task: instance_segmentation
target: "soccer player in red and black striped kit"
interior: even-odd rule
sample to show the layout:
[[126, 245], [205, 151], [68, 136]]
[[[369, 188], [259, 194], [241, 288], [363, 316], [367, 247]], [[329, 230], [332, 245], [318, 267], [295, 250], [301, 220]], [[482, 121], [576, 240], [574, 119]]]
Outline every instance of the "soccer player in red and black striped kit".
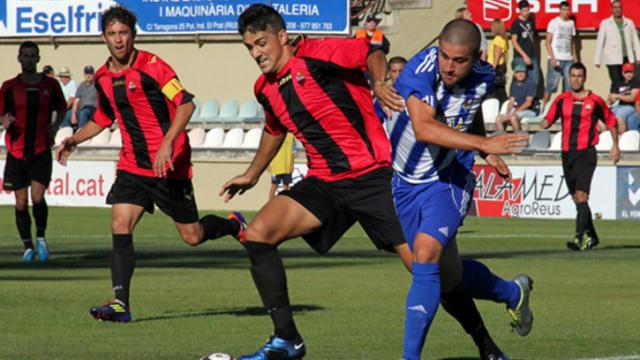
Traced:
[[134, 48], [136, 16], [124, 7], [114, 5], [102, 14], [102, 36], [111, 55], [107, 62], [97, 71], [95, 84], [98, 94], [98, 106], [94, 119], [73, 136], [64, 140], [57, 154], [58, 159], [63, 165], [77, 145], [107, 129], [117, 120], [122, 136], [123, 145], [118, 163], [116, 179], [107, 197], [107, 203], [112, 205], [113, 252], [111, 258], [111, 273], [115, 299], [109, 303], [91, 308], [90, 312], [93, 317], [99, 320], [127, 322], [131, 320], [129, 305], [129, 287], [135, 264], [133, 241], [133, 230], [145, 211], [153, 214], [154, 204], [172, 218], [183, 241], [193, 246], [226, 235], [240, 236], [244, 220], [236, 217], [229, 219], [208, 215], [199, 220], [192, 184], [191, 150], [185, 129], [195, 107], [192, 101], [193, 95], [185, 90], [172, 68], [156, 55]]
[[556, 98], [550, 110], [541, 124], [541, 128], [547, 128], [560, 118], [562, 122], [562, 163], [566, 184], [576, 206], [577, 212], [575, 237], [567, 243], [567, 247], [572, 250], [588, 250], [600, 243], [592, 219], [592, 215], [588, 203], [591, 182], [597, 163], [597, 156], [595, 148], [599, 140], [598, 121], [603, 121], [611, 133], [613, 144], [609, 154], [614, 164], [618, 163], [620, 156], [620, 151], [618, 145], [618, 132], [616, 126], [616, 118], [601, 97], [584, 88], [587, 72], [585, 66], [581, 63], [576, 63], [570, 66], [569, 75], [571, 90], [565, 92]]
[[[393, 110], [402, 111], [404, 103], [384, 81], [386, 74], [385, 54], [378, 48], [369, 46], [365, 39], [302, 39], [294, 48], [289, 45], [284, 19], [274, 8], [263, 4], [254, 4], [245, 10], [237, 23], [244, 43], [263, 74], [257, 81], [254, 88], [255, 95], [265, 110], [266, 124], [257, 153], [247, 171], [225, 183], [220, 193], [226, 201], [254, 186], [278, 150], [287, 132], [292, 132], [302, 143], [307, 154], [309, 170], [307, 177], [290, 189], [281, 193], [265, 205], [247, 227], [244, 243], [250, 259], [253, 280], [274, 325], [274, 335], [254, 354], [242, 356], [238, 360], [299, 359], [305, 355], [304, 343], [294, 323], [289, 301], [285, 271], [277, 246], [284, 241], [300, 236], [317, 252], [324, 255], [357, 220], [377, 247], [396, 251], [407, 268], [411, 266], [412, 256], [397, 218], [391, 194], [390, 144], [373, 107], [371, 92], [363, 71], [369, 71], [376, 97]], [[482, 341], [492, 342], [472, 301], [469, 297], [467, 302], [453, 301], [446, 310], [464, 308], [453, 315], [460, 321], [459, 314], [471, 315], [474, 328], [469, 331], [484, 329]]]
[[[18, 56], [22, 71], [18, 76], [4, 82], [0, 90], [0, 121], [6, 130], [5, 139], [7, 154], [4, 171], [3, 188], [14, 192], [16, 201], [15, 208], [16, 224], [25, 248], [22, 260], [26, 262], [34, 261], [35, 253], [31, 235], [31, 218], [28, 211], [29, 186], [31, 189], [32, 211], [35, 220], [38, 256], [40, 261], [46, 261], [50, 255], [45, 238], [48, 210], [44, 195], [52, 176], [52, 161], [51, 148], [53, 144], [52, 134], [63, 119], [66, 111], [66, 103], [59, 83], [54, 79], [37, 72], [37, 64], [40, 59], [38, 45], [28, 40], [20, 45]], [[51, 125], [52, 111], [57, 111], [56, 121]]]

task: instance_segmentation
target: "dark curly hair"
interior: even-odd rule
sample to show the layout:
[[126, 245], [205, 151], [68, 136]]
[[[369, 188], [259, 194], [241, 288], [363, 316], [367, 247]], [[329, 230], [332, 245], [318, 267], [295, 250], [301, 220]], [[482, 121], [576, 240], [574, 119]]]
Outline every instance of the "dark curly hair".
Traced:
[[126, 25], [130, 27], [134, 38], [136, 34], [136, 28], [137, 18], [135, 14], [126, 8], [120, 5], [116, 5], [107, 9], [102, 15], [101, 23], [103, 35], [105, 33], [107, 26], [113, 22], [119, 22]]

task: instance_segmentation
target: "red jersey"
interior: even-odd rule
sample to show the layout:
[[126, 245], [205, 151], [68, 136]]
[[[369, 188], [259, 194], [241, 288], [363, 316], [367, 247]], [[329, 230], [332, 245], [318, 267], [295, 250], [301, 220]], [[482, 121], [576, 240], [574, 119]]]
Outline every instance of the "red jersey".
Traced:
[[599, 140], [599, 133], [597, 127], [598, 120], [605, 122], [606, 126], [610, 129], [616, 126], [616, 117], [605, 103], [602, 98], [590, 91], [585, 97], [577, 98], [569, 91], [557, 96], [545, 118], [552, 125], [559, 117], [562, 122], [562, 151], [564, 152], [585, 150], [596, 145]]
[[390, 166], [390, 143], [374, 110], [370, 88], [364, 74], [367, 67], [366, 60], [370, 50], [366, 39], [327, 39], [314, 40], [304, 39], [298, 46], [296, 53], [277, 74], [267, 76], [263, 74], [256, 82], [254, 89], [256, 97], [265, 110], [266, 121], [265, 132], [276, 136], [290, 131], [303, 143], [308, 159], [308, 175], [327, 181], [334, 181], [359, 176], [381, 167]]
[[[95, 84], [98, 95], [98, 105], [95, 115], [95, 122], [102, 127], [109, 127], [117, 119], [121, 133], [123, 146], [120, 153], [118, 169], [142, 176], [155, 177], [153, 166], [157, 152], [174, 119], [175, 111], [178, 106], [192, 100], [193, 96], [184, 89], [172, 68], [157, 56], [142, 50], [136, 50], [130, 67], [119, 73], [109, 72], [109, 61], [97, 71]], [[192, 175], [191, 166], [191, 151], [186, 132], [182, 131], [174, 141], [172, 155], [174, 170], [167, 173], [167, 178], [178, 179], [190, 179]]]
[[68, 108], [58, 80], [43, 75], [39, 83], [30, 85], [23, 82], [18, 74], [15, 78], [5, 81], [0, 89], [0, 115], [11, 114], [17, 119], [7, 130], [5, 136], [5, 142], [8, 152], [17, 159], [27, 159], [50, 150], [53, 143], [48, 131], [48, 127], [51, 123], [53, 111], [62, 112]]

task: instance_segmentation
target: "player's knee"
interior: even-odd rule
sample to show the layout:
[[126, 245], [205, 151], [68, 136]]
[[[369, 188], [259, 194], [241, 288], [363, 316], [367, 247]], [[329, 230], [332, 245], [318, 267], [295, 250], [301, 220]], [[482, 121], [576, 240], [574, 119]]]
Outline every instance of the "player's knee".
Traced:
[[112, 229], [112, 233], [116, 234], [120, 234], [131, 233], [132, 231], [132, 224], [130, 220], [126, 217], [119, 216], [115, 216], [112, 219], [112, 223], [111, 225]]
[[19, 211], [23, 211], [27, 209], [28, 205], [28, 203], [26, 199], [16, 199], [15, 208]]
[[[181, 229], [179, 231], [182, 239], [185, 243], [191, 246], [196, 246], [202, 243], [203, 239], [203, 235], [202, 231], [193, 227], [189, 227], [191, 228]], [[197, 225], [199, 226], [199, 222]]]
[[38, 204], [43, 202], [44, 198], [44, 194], [36, 194], [32, 193], [31, 196], [32, 204]]
[[253, 241], [271, 243], [277, 243], [276, 235], [269, 224], [265, 221], [260, 218], [256, 218], [248, 224], [246, 231], [246, 239]]

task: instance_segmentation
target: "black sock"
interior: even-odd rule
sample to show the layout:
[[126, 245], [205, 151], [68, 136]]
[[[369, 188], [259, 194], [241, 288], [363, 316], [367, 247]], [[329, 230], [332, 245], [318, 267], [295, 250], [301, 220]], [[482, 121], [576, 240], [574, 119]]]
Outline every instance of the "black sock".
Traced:
[[48, 211], [48, 207], [46, 202], [44, 199], [38, 203], [33, 203], [32, 208], [33, 217], [34, 217], [36, 225], [36, 235], [39, 239], [45, 237], [45, 233], [47, 225]]
[[111, 271], [112, 283], [115, 294], [115, 298], [121, 301], [128, 306], [129, 302], [129, 295], [130, 283], [135, 267], [135, 260], [132, 234], [113, 234], [113, 249], [111, 257]]
[[458, 321], [465, 331], [471, 336], [479, 351], [482, 358], [486, 355], [500, 353], [499, 349], [490, 336], [486, 328], [475, 304], [472, 298], [454, 293], [443, 293], [441, 296], [441, 303], [444, 309], [453, 317]]
[[25, 249], [33, 249], [33, 244], [31, 236], [31, 218], [28, 209], [19, 210], [16, 207], [15, 212], [16, 226], [17, 226], [19, 234], [23, 242]]
[[286, 276], [284, 266], [280, 255], [276, 246], [268, 244], [250, 241], [246, 241], [245, 244], [251, 264], [251, 273], [264, 305], [271, 317], [275, 330], [275, 335], [287, 340], [294, 340], [299, 334], [295, 325], [289, 301]]
[[588, 215], [587, 219], [588, 219], [586, 230], [586, 231], [590, 236], [594, 238], [598, 238], [593, 221], [593, 216], [587, 202]]
[[202, 225], [204, 234], [204, 240], [216, 239], [223, 236], [228, 235], [236, 236], [240, 230], [240, 226], [238, 222], [234, 220], [228, 219], [213, 215], [207, 215], [200, 219], [200, 224]]
[[576, 204], [577, 213], [576, 222], [576, 236], [581, 240], [584, 234], [584, 233], [587, 228], [589, 220], [589, 216], [590, 210], [587, 202], [581, 202]]

